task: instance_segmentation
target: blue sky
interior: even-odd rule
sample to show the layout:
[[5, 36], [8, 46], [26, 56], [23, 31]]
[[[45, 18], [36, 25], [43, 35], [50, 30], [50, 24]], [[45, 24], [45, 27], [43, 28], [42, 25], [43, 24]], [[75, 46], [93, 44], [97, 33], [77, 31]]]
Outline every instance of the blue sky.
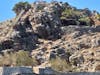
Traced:
[[[15, 15], [15, 14], [12, 10], [13, 6], [18, 2], [23, 1], [27, 1], [31, 3], [32, 2], [37, 1], [35, 0], [1, 0], [0, 3], [0, 22], [14, 17]], [[57, 0], [60, 1], [68, 2], [69, 4], [78, 8], [88, 8], [92, 10], [96, 10], [100, 12], [100, 5], [99, 7], [100, 3], [100, 0]], [[47, 1], [51, 1], [49, 0], [44, 0]]]

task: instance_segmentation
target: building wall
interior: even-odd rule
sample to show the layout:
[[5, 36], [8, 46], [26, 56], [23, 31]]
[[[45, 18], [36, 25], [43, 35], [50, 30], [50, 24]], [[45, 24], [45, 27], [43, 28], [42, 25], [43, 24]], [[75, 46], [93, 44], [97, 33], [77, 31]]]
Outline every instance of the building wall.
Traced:
[[33, 74], [32, 68], [28, 67], [0, 67], [0, 75], [11, 75], [22, 74], [26, 75], [25, 74], [27, 75], [28, 74]]
[[59, 75], [100, 75], [100, 72], [78, 72], [74, 73], [66, 73], [56, 74]]

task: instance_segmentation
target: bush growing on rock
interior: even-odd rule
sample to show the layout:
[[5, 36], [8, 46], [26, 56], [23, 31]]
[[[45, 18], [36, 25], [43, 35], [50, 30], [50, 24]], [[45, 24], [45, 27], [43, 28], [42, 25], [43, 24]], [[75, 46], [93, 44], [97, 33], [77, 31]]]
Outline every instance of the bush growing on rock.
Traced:
[[[89, 17], [82, 17], [80, 19], [79, 18], [80, 24], [84, 25], [91, 25], [91, 21]], [[82, 23], [83, 23], [84, 24], [82, 24]]]
[[76, 20], [81, 16], [81, 12], [79, 11], [74, 10], [70, 9], [68, 9], [66, 8], [62, 13], [61, 19], [76, 19]]
[[96, 17], [95, 18], [100, 21], [100, 14], [98, 14], [94, 16]]
[[16, 13], [17, 16], [22, 10], [27, 10], [32, 6], [27, 2], [20, 2], [16, 4], [15, 5], [12, 10]]

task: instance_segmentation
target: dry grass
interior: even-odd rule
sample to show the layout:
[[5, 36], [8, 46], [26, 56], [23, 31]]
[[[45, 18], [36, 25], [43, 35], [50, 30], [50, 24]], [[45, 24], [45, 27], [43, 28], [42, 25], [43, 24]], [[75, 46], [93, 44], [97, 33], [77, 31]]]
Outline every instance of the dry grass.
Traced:
[[71, 65], [66, 62], [67, 61], [58, 57], [55, 59], [50, 60], [51, 65], [52, 69], [53, 69], [59, 72], [67, 72], [72, 70], [72, 69]]
[[37, 64], [37, 61], [29, 56], [29, 52], [27, 51], [25, 51], [21, 50], [21, 51], [13, 53], [5, 53], [4, 56], [3, 55], [0, 59], [0, 66], [12, 66], [10, 65], [17, 66], [32, 66]]

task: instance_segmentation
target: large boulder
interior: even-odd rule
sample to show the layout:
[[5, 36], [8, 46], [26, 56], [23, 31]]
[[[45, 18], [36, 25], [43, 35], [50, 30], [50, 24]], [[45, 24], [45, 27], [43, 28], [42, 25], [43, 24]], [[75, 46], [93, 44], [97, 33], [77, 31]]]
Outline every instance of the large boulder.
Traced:
[[[60, 31], [61, 21], [59, 16], [60, 12], [59, 12], [61, 9], [61, 7], [59, 3], [54, 3], [52, 4], [48, 5], [50, 6], [44, 6], [44, 8], [43, 9], [39, 11], [35, 11], [35, 9], [33, 10], [32, 8], [32, 11], [36, 12], [34, 13], [36, 14], [32, 14], [32, 12], [31, 12], [32, 16], [29, 17], [30, 22], [33, 27], [33, 31], [41, 38], [51, 39], [55, 38], [59, 38], [60, 34]], [[58, 37], [55, 37], [56, 36]]]

